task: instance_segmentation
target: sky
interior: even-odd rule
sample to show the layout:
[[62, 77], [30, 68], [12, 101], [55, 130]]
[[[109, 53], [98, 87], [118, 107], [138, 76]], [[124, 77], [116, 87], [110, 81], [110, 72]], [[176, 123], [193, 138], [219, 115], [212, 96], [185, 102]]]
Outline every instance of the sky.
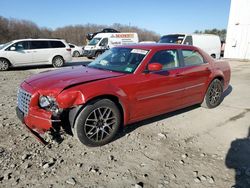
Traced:
[[214, 29], [212, 28], [222, 29], [226, 29], [227, 27], [230, 5], [230, 0], [66, 0], [0, 0], [0, 16], [8, 18], [23, 19], [31, 21], [35, 23], [39, 26], [54, 29], [68, 25], [75, 25], [91, 23], [91, 24], [112, 25], [113, 23], [117, 23], [134, 26], [153, 31], [161, 35], [172, 33], [191, 33], [197, 30]]

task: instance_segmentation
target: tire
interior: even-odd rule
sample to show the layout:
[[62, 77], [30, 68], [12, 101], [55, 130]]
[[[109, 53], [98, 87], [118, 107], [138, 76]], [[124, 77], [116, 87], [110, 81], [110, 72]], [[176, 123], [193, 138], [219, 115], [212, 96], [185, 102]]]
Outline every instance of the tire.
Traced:
[[201, 105], [202, 107], [209, 108], [214, 108], [216, 107], [222, 102], [223, 86], [222, 82], [218, 79], [214, 79], [210, 84], [208, 88], [203, 101]]
[[9, 61], [6, 59], [2, 59], [4, 58], [0, 59], [0, 71], [5, 71], [9, 69], [10, 65]]
[[79, 57], [80, 55], [79, 51], [74, 51], [73, 53], [73, 57]]
[[64, 64], [64, 59], [60, 56], [55, 56], [52, 61], [53, 66], [57, 68], [60, 67], [62, 67]]
[[119, 110], [115, 103], [110, 100], [106, 99], [101, 99], [103, 100], [98, 100], [94, 101], [86, 106], [78, 115], [74, 124], [73, 132], [75, 137], [82, 143], [88, 146], [95, 147], [104, 145], [110, 142], [114, 137], [119, 129], [121, 122], [121, 115]]
[[215, 54], [211, 54], [211, 57], [215, 59], [216, 57], [216, 55]]
[[95, 57], [96, 58], [102, 54], [101, 52], [96, 52]]

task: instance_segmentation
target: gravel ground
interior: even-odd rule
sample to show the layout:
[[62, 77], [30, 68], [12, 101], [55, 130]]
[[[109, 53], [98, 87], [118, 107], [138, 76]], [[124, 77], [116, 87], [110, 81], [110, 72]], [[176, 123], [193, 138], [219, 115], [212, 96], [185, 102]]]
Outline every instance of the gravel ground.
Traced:
[[[133, 187], [137, 188], [146, 187], [179, 187], [230, 187], [235, 184], [242, 185], [250, 185], [250, 142], [248, 137], [250, 124], [250, 62], [230, 61], [232, 73], [231, 87], [227, 90], [225, 99], [219, 107], [211, 110], [195, 106], [133, 124], [124, 129], [112, 143], [98, 148], [89, 148], [81, 144], [71, 136], [64, 134], [62, 143], [58, 144], [54, 142], [46, 146], [41, 144], [28, 132], [17, 118], [15, 114], [17, 88], [22, 81], [30, 75], [45, 70], [52, 69], [51, 67], [29, 68], [16, 69], [0, 73], [0, 187], [95, 187]], [[85, 60], [81, 57], [79, 61]]]

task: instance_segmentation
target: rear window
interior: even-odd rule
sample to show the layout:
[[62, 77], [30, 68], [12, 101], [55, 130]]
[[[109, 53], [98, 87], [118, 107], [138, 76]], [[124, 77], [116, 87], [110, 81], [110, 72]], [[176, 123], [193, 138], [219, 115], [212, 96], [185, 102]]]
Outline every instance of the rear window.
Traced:
[[62, 48], [67, 47], [60, 41], [50, 41], [51, 48]]
[[205, 62], [201, 54], [200, 55], [197, 51], [191, 50], [182, 50], [182, 52], [184, 60], [185, 66], [191, 66], [204, 64]]
[[31, 41], [31, 45], [30, 49], [42, 49], [49, 48], [49, 44], [48, 41]]

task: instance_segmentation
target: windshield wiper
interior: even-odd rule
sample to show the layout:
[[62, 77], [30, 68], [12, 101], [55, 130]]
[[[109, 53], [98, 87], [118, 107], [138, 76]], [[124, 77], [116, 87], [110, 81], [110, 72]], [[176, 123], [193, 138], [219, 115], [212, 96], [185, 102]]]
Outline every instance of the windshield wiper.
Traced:
[[86, 67], [97, 69], [102, 70], [109, 70], [104, 68], [92, 66], [86, 65]]

